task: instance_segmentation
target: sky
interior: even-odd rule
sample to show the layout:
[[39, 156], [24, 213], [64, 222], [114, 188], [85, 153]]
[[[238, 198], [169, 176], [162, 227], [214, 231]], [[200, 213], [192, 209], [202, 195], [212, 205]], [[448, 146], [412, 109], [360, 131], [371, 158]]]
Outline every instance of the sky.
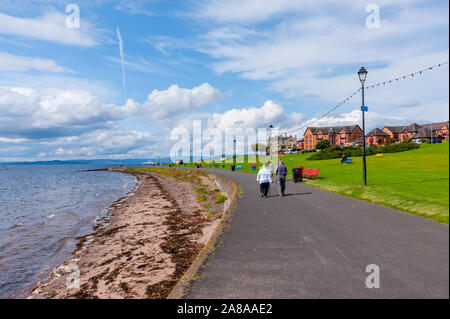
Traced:
[[[449, 1], [425, 0], [344, 0], [340, 1], [286, 0], [188, 0], [184, 1], [154, 0], [119, 1], [109, 0], [0, 0], [0, 161], [87, 159], [98, 158], [152, 158], [167, 156], [175, 141], [169, 137], [181, 129], [192, 131], [193, 121], [200, 121], [203, 128], [217, 129], [221, 132], [243, 128], [267, 128], [270, 124], [282, 131], [298, 127], [328, 111], [360, 87], [357, 72], [362, 65], [368, 70], [366, 85], [402, 76], [449, 60]], [[369, 111], [366, 115], [366, 126], [369, 131], [376, 127], [447, 121], [449, 117], [449, 72], [447, 64], [416, 76], [367, 91], [365, 98]], [[360, 98], [358, 94], [329, 115], [315, 122], [315, 126], [361, 124]], [[300, 139], [303, 130], [293, 132]]]

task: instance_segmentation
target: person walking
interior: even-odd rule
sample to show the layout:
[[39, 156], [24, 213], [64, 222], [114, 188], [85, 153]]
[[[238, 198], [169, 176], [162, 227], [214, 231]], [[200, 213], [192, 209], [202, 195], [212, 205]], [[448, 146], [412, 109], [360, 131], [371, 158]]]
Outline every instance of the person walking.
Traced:
[[286, 183], [287, 169], [283, 162], [282, 162], [280, 158], [276, 171], [276, 179], [278, 188], [278, 192], [280, 197], [284, 197], [285, 195], [285, 187]]
[[267, 197], [267, 196], [271, 181], [271, 176], [272, 176], [271, 172], [267, 168], [265, 164], [264, 164], [257, 174], [257, 181], [260, 185], [260, 189], [261, 197]]

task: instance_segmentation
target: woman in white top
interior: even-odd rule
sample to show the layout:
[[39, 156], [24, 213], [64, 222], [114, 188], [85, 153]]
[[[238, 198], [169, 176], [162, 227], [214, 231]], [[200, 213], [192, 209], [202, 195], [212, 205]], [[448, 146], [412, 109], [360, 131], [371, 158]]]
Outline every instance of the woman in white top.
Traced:
[[256, 179], [260, 184], [260, 189], [261, 197], [267, 197], [268, 191], [270, 186], [272, 174], [267, 168], [265, 164], [264, 164], [257, 174], [257, 179]]

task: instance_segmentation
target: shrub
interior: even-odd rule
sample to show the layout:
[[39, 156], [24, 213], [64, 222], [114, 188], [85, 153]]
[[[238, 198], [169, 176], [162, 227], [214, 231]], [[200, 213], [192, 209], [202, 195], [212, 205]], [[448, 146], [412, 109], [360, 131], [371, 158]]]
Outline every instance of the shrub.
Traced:
[[320, 150], [324, 150], [325, 149], [330, 148], [330, 142], [327, 140], [323, 140], [319, 142], [316, 145], [316, 149]]
[[[327, 149], [319, 153], [316, 153], [307, 158], [306, 160], [322, 160], [327, 159], [340, 158], [344, 155], [347, 157], [357, 157], [363, 155], [362, 148], [358, 147], [346, 147], [339, 150]], [[366, 156], [370, 156], [379, 153], [389, 153], [400, 152], [419, 148], [420, 146], [414, 143], [403, 143], [399, 144], [391, 144], [382, 146], [366, 148]]]
[[334, 145], [332, 148], [332, 150], [341, 150], [342, 149], [340, 145]]
[[401, 143], [411, 143], [412, 142], [412, 138], [408, 138], [406, 139]]

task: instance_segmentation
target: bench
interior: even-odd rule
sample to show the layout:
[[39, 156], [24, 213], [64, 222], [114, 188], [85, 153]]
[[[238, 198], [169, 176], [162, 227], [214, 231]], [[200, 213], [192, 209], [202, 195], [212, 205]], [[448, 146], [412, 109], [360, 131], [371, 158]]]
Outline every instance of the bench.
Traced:
[[307, 178], [316, 179], [318, 178], [319, 170], [320, 169], [316, 169], [304, 168], [302, 173], [303, 177]]
[[342, 165], [343, 164], [352, 164], [352, 158], [346, 158], [347, 159], [343, 161], [341, 160]]

